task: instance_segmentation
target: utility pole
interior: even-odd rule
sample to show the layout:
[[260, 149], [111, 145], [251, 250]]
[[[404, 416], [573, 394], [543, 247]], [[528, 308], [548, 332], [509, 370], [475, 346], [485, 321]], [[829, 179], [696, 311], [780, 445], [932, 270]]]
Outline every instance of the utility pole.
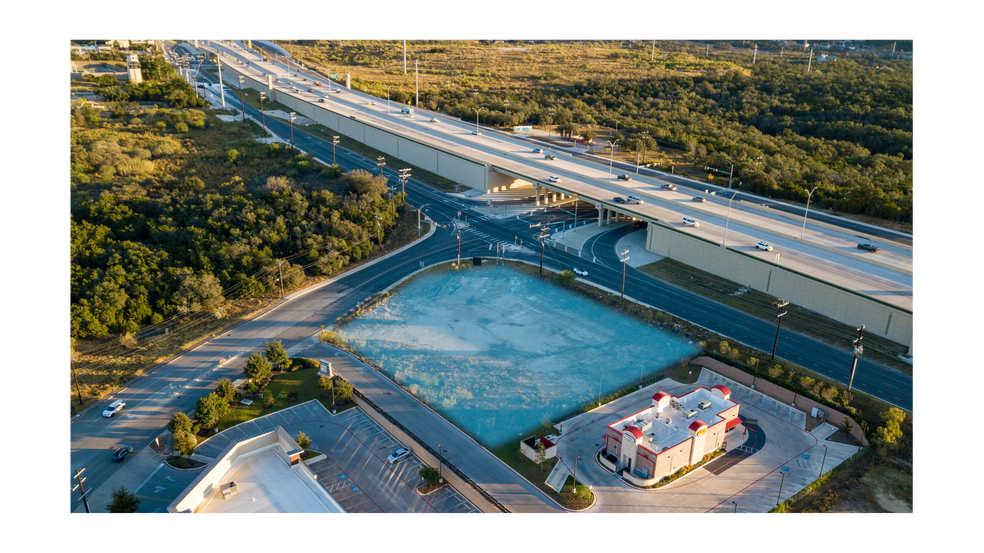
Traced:
[[267, 129], [265, 123], [265, 112], [263, 108], [263, 101], [266, 97], [265, 98], [265, 93], [261, 91], [259, 94], [262, 121], [264, 130], [265, 132]]
[[74, 378], [76, 390], [80, 407], [84, 405], [79, 383], [77, 373], [74, 367], [74, 356], [70, 356], [70, 364], [72, 373]]
[[733, 177], [733, 170], [734, 166], [732, 162], [729, 161], [730, 168], [729, 177], [729, 184], [728, 188], [731, 189]]
[[853, 342], [854, 346], [854, 354], [847, 391], [852, 391], [853, 381], [855, 374], [858, 358], [863, 352], [863, 347], [861, 343], [863, 336], [863, 332], [866, 326], [862, 324], [862, 327], [858, 329], [858, 338]]
[[294, 148], [293, 127], [293, 123], [296, 118], [296, 112], [289, 112], [290, 132], [290, 145], [292, 149]]
[[411, 168], [404, 168], [399, 170], [400, 174], [401, 187], [402, 193], [405, 199], [406, 192], [405, 194], [405, 185], [410, 176]]
[[457, 264], [460, 268], [461, 241], [461, 231], [462, 230], [458, 229], [457, 233], [458, 247], [457, 260]]
[[627, 255], [629, 252], [628, 248], [619, 254], [621, 261], [623, 265], [623, 274], [621, 294], [621, 299], [624, 300], [625, 277], [626, 273], [626, 262], [630, 259]]
[[753, 55], [753, 60], [752, 64], [754, 65], [756, 61], [757, 55], [757, 43], [754, 48]]
[[75, 478], [77, 482], [76, 486], [73, 487], [72, 490], [79, 489], [81, 495], [80, 499], [81, 499], [84, 505], [86, 513], [91, 513], [87, 502], [86, 495], [83, 484], [85, 478], [81, 478], [82, 471], [84, 473], [85, 468], [80, 469], [82, 470], [76, 469], [75, 474]]
[[338, 136], [333, 136], [332, 138], [333, 154], [333, 165], [337, 165], [336, 158], [336, 151], [335, 147], [340, 143], [340, 137]]
[[813, 49], [810, 50], [810, 55], [808, 63], [807, 73], [809, 73], [811, 68], [813, 52]]
[[377, 157], [377, 168], [379, 171], [379, 175], [383, 177], [383, 173], [382, 168], [386, 165], [385, 161], [385, 157], [381, 156]]
[[282, 275], [282, 265], [283, 259], [279, 259], [277, 260], [278, 266], [279, 277], [278, 279], [280, 286], [281, 294], [281, 298], [284, 298], [283, 280]]
[[654, 38], [652, 46], [651, 62], [652, 61], [654, 60], [655, 48], [655, 44], [656, 40]]
[[[380, 224], [381, 217], [378, 212], [375, 215], [377, 226], [377, 238], [380, 249], [382, 249], [381, 230], [381, 222]], [[460, 259], [460, 252], [459, 257]], [[460, 245], [459, 248], [460, 250]]]
[[[778, 321], [777, 328], [771, 360], [769, 361], [774, 361], [776, 351], [777, 347], [778, 339], [781, 326], [782, 317], [786, 314], [786, 311], [783, 311], [777, 314]], [[775, 307], [780, 310], [781, 310], [790, 303], [782, 299], [780, 299], [776, 302]]]
[[541, 231], [537, 238], [537, 239], [541, 241], [541, 252], [539, 270], [539, 274], [543, 275], [542, 274], [543, 262], [545, 247], [545, 240], [549, 235], [549, 226], [546, 228], [541, 227]]

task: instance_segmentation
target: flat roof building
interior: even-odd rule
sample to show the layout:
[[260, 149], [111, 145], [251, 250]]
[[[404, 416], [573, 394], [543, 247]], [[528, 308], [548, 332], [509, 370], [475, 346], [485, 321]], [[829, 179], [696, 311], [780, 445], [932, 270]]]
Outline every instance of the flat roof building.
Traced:
[[607, 426], [605, 437], [606, 446], [601, 459], [610, 470], [621, 471], [624, 479], [639, 486], [649, 486], [685, 466], [699, 463], [705, 455], [723, 447], [724, 436], [740, 423], [738, 417], [739, 405], [730, 399], [731, 391], [723, 385], [717, 385], [709, 389], [701, 387], [679, 397], [661, 391], [652, 396], [652, 406]]
[[239, 513], [250, 512], [319, 513], [343, 513], [344, 509], [317, 480], [315, 476], [300, 459], [303, 450], [280, 426], [271, 431], [230, 444], [212, 464], [211, 468], [196, 478], [168, 508], [168, 512], [206, 512]]

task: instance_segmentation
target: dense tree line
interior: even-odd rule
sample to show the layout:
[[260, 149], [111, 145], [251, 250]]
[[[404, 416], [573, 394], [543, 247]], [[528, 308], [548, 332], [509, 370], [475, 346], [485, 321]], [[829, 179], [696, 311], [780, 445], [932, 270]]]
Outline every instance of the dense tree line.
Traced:
[[71, 329], [76, 338], [101, 338], [109, 333], [136, 332], [142, 325], [159, 323], [171, 317], [203, 312], [221, 315], [224, 300], [254, 297], [278, 288], [281, 269], [285, 289], [299, 284], [307, 274], [327, 275], [368, 254], [377, 235], [377, 212], [384, 232], [394, 226], [400, 201], [387, 202], [387, 179], [356, 170], [342, 176], [336, 167], [318, 170], [310, 157], [276, 144], [259, 144], [241, 123], [225, 123], [199, 110], [144, 109], [124, 105], [119, 116], [107, 117], [83, 102], [72, 109]]

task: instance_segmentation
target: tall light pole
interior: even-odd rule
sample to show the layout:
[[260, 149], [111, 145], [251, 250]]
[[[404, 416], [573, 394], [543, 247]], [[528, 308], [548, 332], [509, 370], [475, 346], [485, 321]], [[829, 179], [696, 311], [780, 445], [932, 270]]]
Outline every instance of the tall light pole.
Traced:
[[504, 125], [508, 127], [509, 126], [508, 113], [508, 109], [509, 103], [508, 99], [507, 99], [503, 101], [504, 107]]
[[265, 98], [265, 93], [261, 91], [259, 94], [260, 104], [261, 110], [261, 114], [263, 125], [264, 131], [268, 130], [267, 129], [265, 125], [265, 113], [263, 107], [263, 101], [266, 97]]
[[245, 110], [245, 105], [243, 99], [243, 90], [244, 76], [238, 76], [239, 88], [239, 92], [241, 104], [242, 116], [244, 125], [246, 123]]
[[629, 251], [628, 248], [620, 254], [621, 261], [623, 265], [623, 275], [621, 291], [621, 299], [624, 300], [625, 277], [626, 275], [626, 262], [630, 259], [627, 255]]
[[805, 234], [805, 230], [810, 202], [812, 195], [812, 193], [819, 187], [815, 187], [808, 192], [808, 200], [805, 213], [804, 214], [804, 218], [803, 227], [801, 233], [801, 240], [803, 239]]
[[638, 175], [640, 169], [639, 164], [645, 164], [645, 156], [648, 138], [648, 131], [643, 131], [644, 137], [642, 141], [643, 143], [643, 149], [641, 163], [637, 163], [637, 168], [636, 172]]
[[386, 85], [387, 95], [387, 114], [390, 114], [391, 110], [390, 105], [390, 95], [389, 91], [391, 87], [391, 85], [387, 86]]
[[574, 227], [573, 227], [576, 231], [576, 227], [578, 215], [578, 195], [577, 193], [573, 193], [575, 206], [575, 214]]
[[296, 112], [289, 112], [290, 128], [290, 140], [291, 148], [294, 149], [293, 128], [293, 123], [296, 118]]
[[480, 134], [479, 125], [479, 117], [480, 111], [484, 109], [485, 108], [472, 108], [472, 110], [476, 112], [476, 126], [474, 134], [478, 135]]
[[610, 148], [610, 180], [612, 180], [613, 157], [615, 146], [618, 142], [618, 140], [613, 141], [607, 141]]
[[442, 444], [437, 444], [437, 450], [439, 462], [439, 472], [441, 481], [443, 481], [443, 460], [442, 456], [441, 451]]
[[733, 170], [734, 166], [732, 162], [729, 161], [730, 168], [729, 177], [729, 184], [728, 188], [731, 189], [732, 183], [733, 174]]
[[577, 490], [577, 477], [576, 479], [577, 464], [580, 456], [576, 456], [574, 463], [574, 482], [572, 491], [576, 496]]
[[335, 152], [336, 152], [335, 148], [340, 142], [340, 137], [336, 135], [332, 137], [333, 155], [333, 165], [337, 165]]
[[418, 217], [418, 237], [420, 237], [421, 233], [421, 222], [420, 215], [421, 217], [422, 208], [429, 204], [423, 204], [417, 209]]
[[[782, 318], [786, 313], [784, 310], [777, 314], [778, 320], [777, 329], [771, 359], [770, 361], [774, 361], [781, 325]], [[780, 299], [776, 302], [775, 307], [780, 310], [781, 310], [790, 303], [782, 299]]]
[[865, 327], [863, 324], [862, 327], [858, 329], [859, 334], [857, 339], [853, 342], [854, 346], [854, 354], [847, 391], [852, 391], [853, 381], [855, 374], [858, 358], [863, 352], [863, 347], [861, 344]]
[[225, 106], [226, 107], [225, 103], [224, 92], [224, 88], [221, 71], [221, 58], [218, 53], [216, 58], [218, 74], [220, 95], [221, 99], [221, 104], [224, 110]]
[[553, 116], [555, 112], [554, 109], [551, 108], [548, 113], [548, 141], [550, 140], [550, 136], [551, 128], [553, 120]]
[[722, 243], [722, 247], [726, 245], [726, 241], [730, 219], [730, 211], [732, 202], [735, 197], [740, 189], [740, 182], [738, 188], [734, 193], [729, 201], [729, 205], [727, 215], [726, 223], [726, 227]]

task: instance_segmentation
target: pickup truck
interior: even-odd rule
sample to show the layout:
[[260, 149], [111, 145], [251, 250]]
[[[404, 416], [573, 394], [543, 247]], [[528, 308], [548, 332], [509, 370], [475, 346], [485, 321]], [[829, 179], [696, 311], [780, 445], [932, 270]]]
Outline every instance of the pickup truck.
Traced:
[[548, 154], [544, 155], [544, 158], [548, 160], [555, 160], [556, 158], [556, 156], [551, 154]]

